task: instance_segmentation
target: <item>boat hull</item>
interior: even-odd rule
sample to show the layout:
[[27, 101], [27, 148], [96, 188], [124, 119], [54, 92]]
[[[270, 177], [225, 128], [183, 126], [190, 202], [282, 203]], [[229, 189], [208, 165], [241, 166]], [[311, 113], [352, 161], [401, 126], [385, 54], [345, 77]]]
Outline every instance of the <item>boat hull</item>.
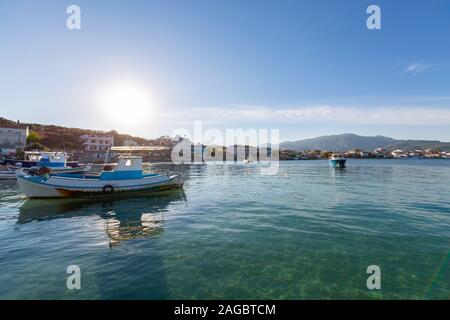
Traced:
[[330, 167], [339, 168], [345, 168], [346, 164], [346, 159], [330, 159], [329, 162]]
[[15, 172], [11, 171], [0, 171], [0, 180], [15, 180], [16, 178]]
[[47, 178], [41, 177], [32, 177], [18, 174], [17, 177], [20, 188], [25, 195], [30, 198], [56, 198], [93, 197], [106, 197], [152, 193], [166, 191], [181, 188], [183, 184], [179, 176], [173, 176], [169, 177], [161, 176], [155, 176], [146, 178], [130, 180], [111, 180], [85, 179], [51, 176]]

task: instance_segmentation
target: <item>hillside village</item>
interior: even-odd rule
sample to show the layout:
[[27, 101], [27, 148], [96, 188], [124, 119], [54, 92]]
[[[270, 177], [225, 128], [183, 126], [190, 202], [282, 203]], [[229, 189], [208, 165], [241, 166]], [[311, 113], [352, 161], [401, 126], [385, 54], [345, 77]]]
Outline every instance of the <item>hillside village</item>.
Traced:
[[168, 148], [165, 150], [160, 150], [147, 155], [147, 161], [161, 161], [170, 159], [170, 152], [172, 147], [178, 142], [178, 138], [172, 138], [165, 135], [155, 139], [147, 139], [126, 134], [121, 134], [113, 130], [108, 132], [95, 130], [61, 127], [63, 126], [20, 123], [0, 118], [0, 155], [9, 157], [20, 156], [23, 151], [40, 150], [64, 151], [70, 154], [72, 159], [78, 160], [84, 162], [100, 162], [104, 161], [111, 146], [158, 146]]
[[[172, 148], [183, 138], [164, 136], [153, 139], [147, 139], [126, 134], [121, 134], [114, 130], [107, 132], [95, 130], [62, 127], [62, 126], [22, 123], [0, 118], [0, 156], [19, 157], [24, 151], [41, 150], [64, 151], [70, 153], [72, 158], [84, 162], [103, 162], [108, 155], [108, 150], [113, 146], [153, 146], [162, 147], [161, 150], [144, 155], [147, 161], [170, 161]], [[435, 158], [450, 159], [450, 151], [431, 148], [410, 150], [406, 149], [391, 149], [384, 147], [378, 147], [372, 150], [365, 150], [356, 147], [346, 151], [341, 151], [346, 158]], [[280, 160], [305, 160], [328, 159], [332, 151], [315, 149], [302, 151], [285, 149], [282, 142], [279, 153]], [[209, 147], [214, 154], [221, 147]], [[247, 147], [245, 152], [248, 153], [251, 148]], [[201, 150], [206, 146], [197, 146]], [[432, 142], [434, 146], [437, 142]]]
[[[399, 149], [391, 151], [381, 148], [377, 148], [372, 151], [365, 151], [358, 149], [353, 149], [343, 152], [344, 157], [349, 158], [420, 158], [439, 159], [437, 158], [446, 159], [450, 159], [450, 152], [430, 149], [422, 150], [403, 150]], [[330, 151], [314, 150], [299, 152], [291, 150], [280, 150], [280, 160], [309, 160], [328, 159], [333, 152]]]

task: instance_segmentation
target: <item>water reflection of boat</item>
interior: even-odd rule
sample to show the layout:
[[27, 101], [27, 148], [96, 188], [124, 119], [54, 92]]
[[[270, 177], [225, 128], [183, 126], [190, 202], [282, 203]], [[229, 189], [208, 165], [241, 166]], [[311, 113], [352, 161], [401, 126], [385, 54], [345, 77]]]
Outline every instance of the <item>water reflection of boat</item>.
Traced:
[[128, 240], [138, 239], [161, 235], [163, 232], [164, 216], [164, 212], [156, 212], [154, 213], [143, 213], [137, 216], [130, 217], [129, 214], [127, 219], [124, 219], [123, 215], [118, 215], [115, 213], [110, 213], [111, 217], [105, 219], [105, 230], [110, 240], [110, 246], [117, 246], [120, 242]]
[[164, 213], [168, 211], [168, 206], [173, 203], [180, 201], [185, 201], [185, 195], [182, 189], [163, 196], [140, 198], [133, 198], [118, 200], [109, 200], [101, 201], [89, 199], [68, 199], [55, 201], [45, 200], [26, 200], [19, 209], [19, 215], [17, 223], [22, 224], [39, 221], [47, 221], [57, 219], [67, 219], [85, 216], [98, 216], [104, 219], [105, 232], [110, 240], [110, 245], [114, 246], [123, 241], [161, 235], [163, 231], [164, 219]]

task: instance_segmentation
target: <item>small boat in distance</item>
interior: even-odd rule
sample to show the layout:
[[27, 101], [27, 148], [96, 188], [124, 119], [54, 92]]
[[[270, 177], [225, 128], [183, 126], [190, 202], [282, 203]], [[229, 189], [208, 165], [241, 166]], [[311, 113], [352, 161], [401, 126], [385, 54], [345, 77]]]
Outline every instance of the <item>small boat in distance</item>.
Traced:
[[25, 159], [24, 160], [20, 160], [12, 158], [3, 160], [3, 163], [8, 166], [13, 167], [29, 168], [34, 167], [36, 166], [41, 157], [41, 152], [39, 151], [25, 151], [24, 155]]
[[[31, 170], [35, 169], [35, 171], [41, 168], [49, 168], [53, 174], [64, 173], [81, 173], [87, 170], [87, 165], [81, 165], [76, 162], [68, 163], [68, 159], [69, 155], [63, 152], [34, 152], [27, 155], [30, 160], [17, 162], [14, 166], [10, 166], [8, 167], [14, 170], [22, 168], [29, 168], [31, 172]], [[28, 164], [33, 163], [31, 167]]]
[[62, 174], [52, 175], [47, 167], [37, 171], [37, 175], [30, 175], [24, 170], [17, 171], [17, 177], [19, 186], [22, 192], [29, 198], [61, 198], [84, 197], [93, 197], [104, 196], [108, 197], [119, 195], [139, 195], [164, 191], [181, 188], [183, 184], [179, 176], [175, 175], [169, 177], [163, 175], [143, 172], [142, 157], [136, 156], [121, 156], [115, 166], [109, 165], [105, 165], [101, 173], [96, 175], [80, 174]]
[[342, 154], [332, 153], [329, 159], [329, 163], [330, 167], [339, 168], [345, 168], [346, 160], [343, 156]]
[[243, 163], [247, 163], [246, 164], [254, 162], [254, 158], [249, 156], [250, 157], [248, 157], [244, 159], [243, 158]]
[[69, 166], [67, 161], [69, 157], [69, 155], [63, 152], [42, 152], [39, 160], [36, 166], [38, 169], [45, 167], [51, 169], [52, 173], [81, 173], [87, 170], [87, 165], [83, 165], [76, 163], [71, 163]]

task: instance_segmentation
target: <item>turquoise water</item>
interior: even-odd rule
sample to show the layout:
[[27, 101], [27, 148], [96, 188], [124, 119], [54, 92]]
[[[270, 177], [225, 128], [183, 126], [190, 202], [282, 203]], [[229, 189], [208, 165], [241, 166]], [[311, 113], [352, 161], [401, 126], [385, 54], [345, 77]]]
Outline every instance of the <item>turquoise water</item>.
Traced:
[[[330, 169], [325, 161], [299, 161], [283, 162], [276, 176], [261, 175], [257, 164], [218, 164], [185, 166], [153, 165], [155, 171], [181, 173], [186, 180], [184, 192], [174, 192], [163, 197], [126, 199], [100, 202], [27, 200], [20, 194], [16, 182], [0, 181], [0, 299], [110, 299], [131, 298], [154, 299], [338, 299], [450, 299], [450, 160], [349, 160], [347, 169]], [[66, 286], [66, 267], [74, 264], [81, 268], [81, 290], [68, 290]], [[381, 269], [381, 290], [368, 290], [366, 284], [368, 265], [378, 265]]]

